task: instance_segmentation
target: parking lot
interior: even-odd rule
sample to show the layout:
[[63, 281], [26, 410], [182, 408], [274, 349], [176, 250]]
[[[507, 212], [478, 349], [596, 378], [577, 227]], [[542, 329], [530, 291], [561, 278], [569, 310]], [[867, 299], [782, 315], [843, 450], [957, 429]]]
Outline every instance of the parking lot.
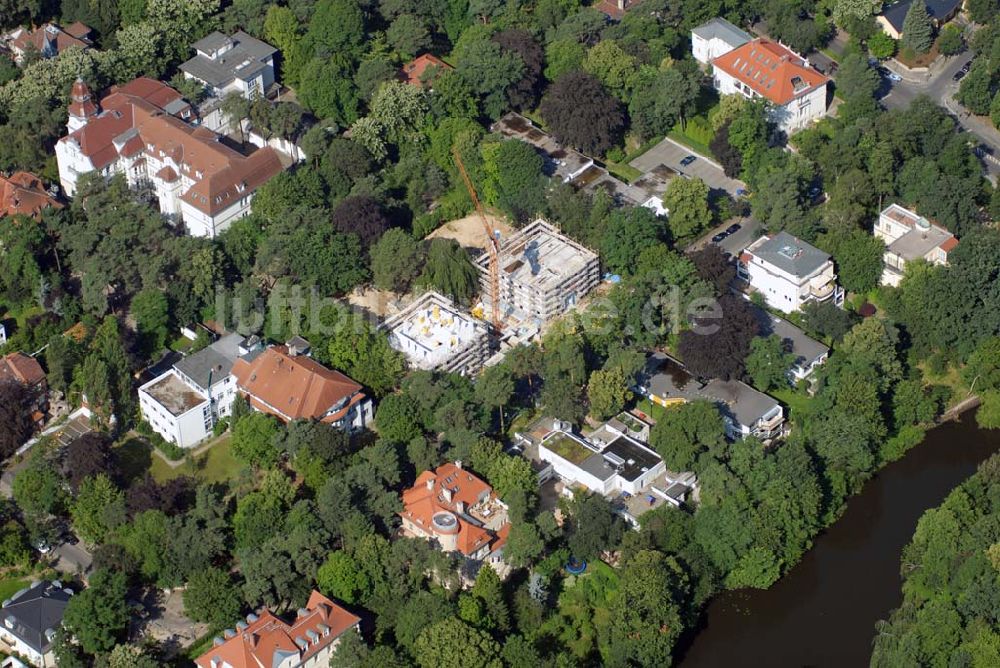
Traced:
[[[697, 153], [669, 138], [665, 139], [632, 161], [630, 165], [646, 174], [665, 167], [687, 176], [700, 178], [714, 190], [723, 190], [736, 198], [738, 189], [745, 189], [745, 184], [738, 180], [728, 178], [720, 165], [710, 158]], [[688, 156], [695, 156], [696, 160], [685, 167], [680, 162]]]

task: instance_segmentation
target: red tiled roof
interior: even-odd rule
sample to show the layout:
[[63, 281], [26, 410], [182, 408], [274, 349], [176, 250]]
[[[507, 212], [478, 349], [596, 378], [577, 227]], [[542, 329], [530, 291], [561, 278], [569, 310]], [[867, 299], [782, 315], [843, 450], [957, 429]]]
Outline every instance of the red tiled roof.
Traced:
[[[179, 92], [162, 83], [148, 78], [141, 77], [115, 89], [101, 101], [102, 112], [83, 127], [60, 140], [78, 142], [81, 150], [91, 161], [95, 169], [103, 169], [121, 156], [132, 157], [145, 150], [158, 158], [169, 157], [177, 164], [187, 168], [182, 172], [195, 183], [182, 196], [183, 200], [203, 212], [214, 215], [249, 195], [283, 168], [277, 153], [270, 147], [259, 149], [249, 156], [245, 156], [221, 143], [218, 135], [202, 127], [194, 127], [165, 111], [165, 107], [181, 99]], [[186, 105], [178, 113], [190, 108]]]
[[806, 61], [792, 51], [777, 43], [766, 39], [755, 39], [713, 60], [713, 66], [735, 78], [775, 104], [781, 106], [826, 83], [830, 80], [808, 65]]
[[[349, 409], [366, 398], [360, 385], [340, 372], [328, 369], [311, 358], [299, 355], [291, 356], [286, 346], [274, 346], [266, 350], [251, 361], [239, 358], [233, 365], [232, 372], [241, 391], [245, 393], [254, 407], [287, 420], [310, 419], [332, 423], [342, 419]], [[334, 412], [330, 412], [337, 404], [343, 404]]]
[[[212, 668], [212, 660], [216, 659], [233, 668], [269, 668], [275, 664], [275, 652], [282, 652], [298, 655], [298, 666], [338, 639], [342, 635], [359, 624], [360, 619], [318, 592], [313, 591], [304, 611], [290, 624], [264, 609], [259, 612], [258, 618], [221, 644], [213, 646], [194, 661], [200, 668]], [[296, 641], [304, 641], [308, 644], [304, 650]], [[310, 638], [310, 631], [315, 638]]]
[[[22, 29], [17, 30], [12, 33], [13, 37], [10, 42], [10, 46], [16, 50], [22, 52], [32, 46], [39, 51], [43, 50], [47, 41], [54, 43], [56, 54], [60, 53], [73, 46], [84, 48], [89, 47], [90, 41], [83, 38], [91, 31], [88, 27], [84, 33], [75, 35], [61, 28], [57, 24], [49, 23], [32, 30]], [[80, 32], [78, 26], [87, 27], [81, 23], [76, 23], [71, 26], [75, 32]]]
[[958, 239], [953, 236], [941, 243], [940, 248], [947, 253], [953, 250], [959, 243]]
[[38, 219], [42, 210], [47, 207], [62, 208], [62, 205], [49, 195], [39, 177], [29, 172], [20, 171], [14, 173], [8, 178], [0, 174], [0, 217], [7, 215], [25, 215]]
[[15, 352], [7, 355], [0, 360], [0, 380], [13, 380], [30, 387], [38, 386], [44, 383], [46, 379], [46, 375], [37, 360], [21, 352]]
[[454, 69], [452, 67], [437, 57], [431, 54], [423, 54], [403, 66], [399, 76], [400, 80], [411, 85], [418, 86], [424, 86], [422, 78], [429, 67], [436, 67], [441, 71]]
[[87, 38], [92, 31], [92, 29], [84, 23], [77, 21], [64, 28], [64, 32], [75, 38], [82, 39]]
[[[459, 510], [459, 504], [468, 509], [485, 497], [493, 494], [493, 488], [470, 472], [460, 468], [455, 463], [447, 463], [440, 466], [434, 471], [425, 471], [419, 475], [413, 487], [403, 491], [402, 500], [404, 508], [400, 515], [420, 527], [426, 527], [427, 534], [431, 534], [432, 519], [435, 514], [442, 511], [454, 513], [458, 521], [457, 548], [463, 554], [470, 556], [496, 538], [489, 530], [466, 521]], [[446, 499], [446, 492], [450, 492], [451, 500]]]

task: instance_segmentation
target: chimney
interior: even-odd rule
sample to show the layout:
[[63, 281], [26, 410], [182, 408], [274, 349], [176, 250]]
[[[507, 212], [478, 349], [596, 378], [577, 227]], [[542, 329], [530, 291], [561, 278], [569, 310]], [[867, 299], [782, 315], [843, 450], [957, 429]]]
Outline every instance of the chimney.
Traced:
[[437, 479], [432, 476], [427, 481], [426, 486], [429, 491], [433, 490], [436, 480]]
[[617, 0], [617, 6], [619, 10], [620, 11], [624, 12], [626, 7], [626, 0]]
[[456, 503], [456, 511], [460, 514], [464, 514], [465, 512], [465, 503], [460, 501]]
[[463, 468], [463, 464], [462, 460], [455, 460], [455, 467], [461, 470]]

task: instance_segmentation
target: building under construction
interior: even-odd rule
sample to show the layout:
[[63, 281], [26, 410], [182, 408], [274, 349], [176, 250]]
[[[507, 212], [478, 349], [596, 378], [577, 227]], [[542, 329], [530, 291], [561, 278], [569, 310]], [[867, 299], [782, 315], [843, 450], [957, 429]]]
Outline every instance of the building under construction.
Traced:
[[399, 313], [385, 321], [381, 327], [388, 333], [390, 345], [405, 355], [411, 367], [424, 370], [438, 370], [469, 375], [476, 374], [482, 367], [489, 354], [489, 333], [486, 323], [458, 309], [451, 300], [436, 292], [428, 291]]
[[[535, 321], [539, 326], [565, 312], [597, 285], [600, 277], [599, 259], [597, 254], [562, 234], [557, 228], [542, 219], [538, 219], [510, 237], [501, 241], [499, 252], [499, 296], [502, 319], [514, 318], [523, 321]], [[484, 302], [489, 307], [490, 292], [489, 257], [485, 253], [476, 260]]]

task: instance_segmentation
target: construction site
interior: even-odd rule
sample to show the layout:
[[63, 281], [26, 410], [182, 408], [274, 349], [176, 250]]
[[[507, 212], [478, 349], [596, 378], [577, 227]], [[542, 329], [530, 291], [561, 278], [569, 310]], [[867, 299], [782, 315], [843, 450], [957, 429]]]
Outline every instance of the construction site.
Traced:
[[490, 353], [489, 332], [485, 322], [459, 310], [450, 299], [436, 292], [430, 291], [421, 296], [404, 309], [384, 322], [381, 328], [387, 332], [391, 346], [405, 355], [411, 367], [423, 370], [436, 370], [473, 376], [481, 369]]
[[[575, 306], [578, 301], [596, 287], [600, 279], [599, 259], [597, 254], [564, 235], [554, 226], [541, 218], [509, 237], [500, 240], [498, 254], [498, 288], [500, 316], [506, 328], [518, 330], [520, 336], [526, 335], [530, 329], [540, 330], [544, 324]], [[475, 261], [479, 272], [485, 309], [492, 308], [490, 282], [490, 258], [484, 254]]]

